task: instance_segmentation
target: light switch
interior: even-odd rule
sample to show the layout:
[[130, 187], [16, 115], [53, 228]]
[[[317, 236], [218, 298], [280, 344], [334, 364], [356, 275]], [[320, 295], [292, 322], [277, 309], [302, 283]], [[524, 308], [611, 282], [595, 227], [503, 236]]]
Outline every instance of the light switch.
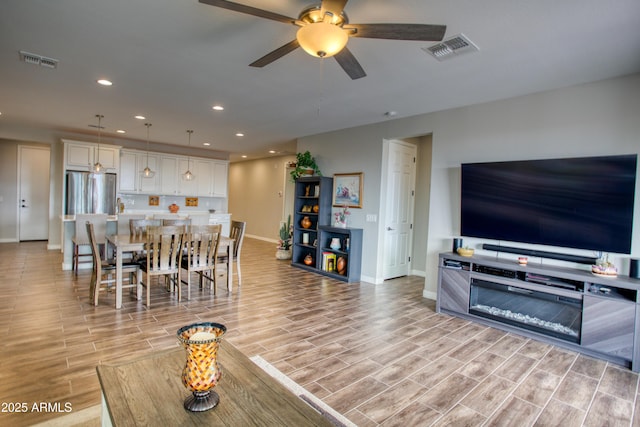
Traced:
[[369, 222], [377, 222], [377, 215], [375, 214], [367, 214], [366, 217], [366, 221]]

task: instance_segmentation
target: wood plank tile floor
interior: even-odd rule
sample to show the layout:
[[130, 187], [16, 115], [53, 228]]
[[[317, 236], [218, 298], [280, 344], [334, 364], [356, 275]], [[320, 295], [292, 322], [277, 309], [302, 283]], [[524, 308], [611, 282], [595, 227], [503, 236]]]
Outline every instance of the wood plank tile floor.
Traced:
[[25, 426], [99, 404], [101, 395], [95, 369], [98, 364], [122, 362], [141, 355], [178, 345], [175, 334], [179, 327], [195, 321], [217, 321], [229, 327], [226, 339], [249, 356], [258, 354], [360, 426], [440, 426], [457, 425], [480, 426], [581, 426], [639, 426], [638, 375], [624, 368], [512, 334], [434, 312], [435, 302], [422, 298], [423, 278], [416, 277], [402, 278], [375, 285], [365, 283], [347, 284], [290, 267], [287, 262], [274, 260], [274, 244], [246, 238], [242, 258], [243, 285], [229, 294], [220, 281], [217, 296], [208, 291], [192, 290], [192, 300], [178, 303], [175, 294], [166, 292], [162, 286], [153, 286], [151, 309], [125, 292], [123, 310], [114, 310], [114, 293], [102, 293], [98, 308], [89, 304], [89, 271], [74, 273], [61, 271], [62, 255], [57, 251], [47, 251], [45, 242], [0, 243], [0, 332], [3, 341], [0, 350], [0, 425]]

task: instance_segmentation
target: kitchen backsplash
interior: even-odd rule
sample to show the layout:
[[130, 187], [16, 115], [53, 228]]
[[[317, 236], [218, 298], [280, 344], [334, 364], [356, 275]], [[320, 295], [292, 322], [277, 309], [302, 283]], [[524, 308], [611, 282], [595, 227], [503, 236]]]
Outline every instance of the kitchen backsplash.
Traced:
[[149, 205], [149, 195], [120, 194], [118, 196], [124, 205], [124, 212], [131, 211], [148, 211], [169, 212], [169, 205], [174, 204], [178, 205], [180, 209], [179, 212], [200, 212], [207, 211], [211, 209], [215, 209], [217, 213], [226, 213], [228, 210], [228, 198], [198, 197], [198, 206], [186, 206], [186, 201], [184, 196], [158, 196], [158, 206]]

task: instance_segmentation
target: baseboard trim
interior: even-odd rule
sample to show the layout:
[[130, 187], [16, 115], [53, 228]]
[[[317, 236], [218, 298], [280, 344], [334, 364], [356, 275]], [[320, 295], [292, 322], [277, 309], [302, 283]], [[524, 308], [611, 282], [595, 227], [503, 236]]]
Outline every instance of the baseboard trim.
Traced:
[[0, 239], [0, 243], [14, 243], [18, 242], [18, 240], [14, 238], [10, 239], [6, 238], [4, 239]]
[[276, 239], [267, 238], [260, 236], [253, 235], [249, 234], [245, 234], [245, 237], [247, 237], [263, 241], [274, 243], [278, 244], [278, 240]]
[[435, 292], [424, 290], [423, 291], [423, 296], [424, 298], [436, 301], [437, 299], [437, 293]]

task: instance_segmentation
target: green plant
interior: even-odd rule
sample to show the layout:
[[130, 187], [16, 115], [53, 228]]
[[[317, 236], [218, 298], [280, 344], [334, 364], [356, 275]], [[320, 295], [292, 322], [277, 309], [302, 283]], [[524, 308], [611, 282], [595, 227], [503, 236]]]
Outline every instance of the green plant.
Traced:
[[286, 223], [282, 222], [281, 227], [279, 231], [279, 244], [278, 249], [288, 250], [291, 246], [291, 236], [292, 230], [291, 219], [291, 215], [289, 215]]
[[322, 175], [317, 164], [316, 165], [315, 159], [308, 150], [303, 153], [296, 153], [296, 165], [295, 169], [290, 172], [291, 176], [294, 181], [301, 176], [307, 174], [307, 170], [313, 170], [313, 173], [320, 176]]

